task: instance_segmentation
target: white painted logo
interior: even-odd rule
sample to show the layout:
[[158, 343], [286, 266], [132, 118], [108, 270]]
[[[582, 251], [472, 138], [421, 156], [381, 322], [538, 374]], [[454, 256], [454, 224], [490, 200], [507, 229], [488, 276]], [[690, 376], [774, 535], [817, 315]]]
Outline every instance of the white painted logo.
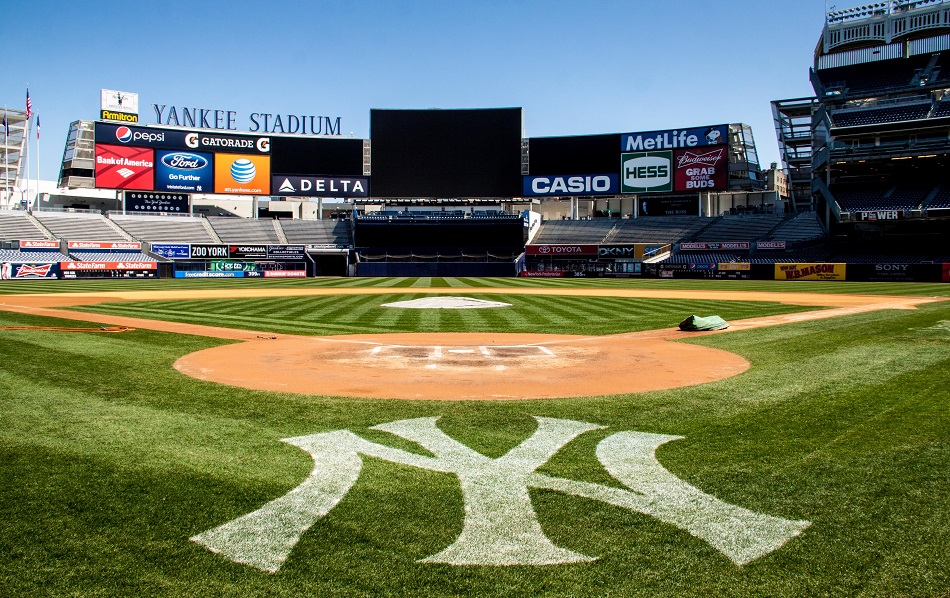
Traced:
[[575, 437], [603, 426], [577, 421], [537, 417], [538, 428], [530, 438], [499, 458], [489, 458], [456, 441], [437, 428], [435, 417], [396, 421], [372, 427], [415, 442], [435, 456], [430, 457], [371, 442], [345, 429], [282, 440], [309, 452], [315, 464], [311, 475], [298, 487], [249, 514], [195, 536], [191, 540], [238, 563], [274, 573], [279, 570], [302, 535], [344, 499], [361, 474], [362, 455], [435, 472], [454, 474], [460, 482], [465, 512], [462, 531], [451, 546], [418, 562], [458, 565], [551, 565], [593, 561], [597, 559], [556, 545], [544, 533], [537, 520], [528, 488], [544, 489], [599, 501], [656, 518], [701, 538], [739, 566], [778, 549], [811, 525], [806, 521], [793, 521], [757, 513], [722, 501], [687, 484], [665, 469], [654, 456], [659, 446], [682, 437], [636, 432], [618, 432], [599, 442], [595, 453], [606, 471], [630, 490], [539, 474], [535, 472]]

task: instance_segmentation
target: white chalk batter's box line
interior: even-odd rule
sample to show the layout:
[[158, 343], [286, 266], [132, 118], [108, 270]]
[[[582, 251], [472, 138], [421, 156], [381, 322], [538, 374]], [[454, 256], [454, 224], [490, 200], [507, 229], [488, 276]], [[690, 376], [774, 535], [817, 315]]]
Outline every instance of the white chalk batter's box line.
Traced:
[[[552, 358], [556, 355], [547, 347], [536, 345], [479, 346], [475, 347], [461, 346], [421, 346], [399, 345], [380, 345], [370, 350], [370, 355], [375, 358], [403, 358], [425, 359], [430, 362], [426, 367], [433, 370], [438, 367], [437, 362], [449, 358], [456, 359], [466, 357], [490, 360], [500, 360], [526, 357], [533, 358]], [[504, 370], [505, 365], [497, 365], [495, 369]]]

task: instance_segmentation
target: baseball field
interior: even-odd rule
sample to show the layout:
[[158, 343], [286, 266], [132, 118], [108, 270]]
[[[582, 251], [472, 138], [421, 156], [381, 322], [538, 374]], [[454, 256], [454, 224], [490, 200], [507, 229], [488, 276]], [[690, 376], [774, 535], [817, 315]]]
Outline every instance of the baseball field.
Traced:
[[[210, 280], [14, 282], [0, 284], [0, 594], [17, 596], [949, 596], [950, 577], [950, 285], [724, 281], [445, 279]], [[732, 325], [723, 332], [684, 333], [675, 326], [690, 315], [719, 315]]]

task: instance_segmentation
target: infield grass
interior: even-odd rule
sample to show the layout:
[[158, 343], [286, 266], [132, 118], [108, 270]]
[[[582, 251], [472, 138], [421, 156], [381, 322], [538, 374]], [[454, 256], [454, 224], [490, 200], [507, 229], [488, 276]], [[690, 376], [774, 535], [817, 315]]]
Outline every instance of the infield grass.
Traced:
[[[885, 311], [709, 336], [688, 341], [741, 354], [753, 364], [747, 373], [715, 383], [675, 390], [606, 397], [518, 402], [405, 402], [267, 393], [201, 382], [177, 373], [170, 365], [182, 355], [227, 341], [143, 330], [119, 334], [0, 331], [0, 595], [20, 596], [947, 596], [950, 585], [950, 301], [910, 311]], [[500, 456], [533, 433], [536, 415], [584, 421], [609, 427], [579, 436], [540, 469], [548, 475], [617, 486], [593, 455], [598, 442], [612, 433], [629, 430], [683, 436], [661, 447], [656, 456], [667, 469], [704, 492], [754, 511], [813, 522], [799, 539], [741, 568], [681, 529], [592, 500], [532, 489], [532, 502], [546, 535], [557, 545], [600, 558], [592, 563], [541, 567], [460, 567], [417, 563], [452, 543], [461, 529], [463, 504], [457, 478], [367, 458], [357, 485], [330, 514], [307, 532], [279, 573], [269, 574], [231, 562], [189, 541], [189, 537], [248, 513], [297, 486], [314, 467], [309, 455], [279, 439], [346, 428], [374, 442], [420, 452], [414, 444], [369, 427], [400, 419], [438, 416], [440, 429], [484, 455]], [[791, 308], [766, 304], [736, 304], [510, 296], [509, 315], [395, 316], [377, 305], [391, 299], [415, 297], [407, 287], [460, 281], [376, 280], [399, 289], [392, 296], [281, 298], [278, 306], [229, 301], [109, 304], [109, 312], [257, 329], [293, 326], [288, 332], [311, 334], [426, 330], [495, 329], [561, 333], [579, 329], [591, 334], [674, 325], [681, 316], [703, 310], [731, 319]], [[819, 285], [820, 291], [949, 296], [940, 285]], [[115, 289], [114, 284], [75, 282], [16, 286], [17, 293]], [[77, 324], [54, 319], [0, 312], [0, 326]], [[740, 290], [777, 290], [777, 284], [738, 284]], [[803, 291], [806, 285], [785, 283], [780, 289]], [[465, 280], [466, 286], [509, 282]], [[354, 284], [342, 279], [309, 284]]]

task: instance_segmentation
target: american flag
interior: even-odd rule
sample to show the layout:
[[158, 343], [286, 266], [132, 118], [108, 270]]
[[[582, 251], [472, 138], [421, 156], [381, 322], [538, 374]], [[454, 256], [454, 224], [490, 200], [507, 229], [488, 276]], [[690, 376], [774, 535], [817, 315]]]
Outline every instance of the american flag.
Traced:
[[4, 111], [3, 120], [3, 124], [5, 138], [9, 136], [9, 126], [7, 116], [5, 112]]
[[28, 87], [26, 93], [26, 119], [29, 119], [32, 114], [32, 102], [30, 97]]

